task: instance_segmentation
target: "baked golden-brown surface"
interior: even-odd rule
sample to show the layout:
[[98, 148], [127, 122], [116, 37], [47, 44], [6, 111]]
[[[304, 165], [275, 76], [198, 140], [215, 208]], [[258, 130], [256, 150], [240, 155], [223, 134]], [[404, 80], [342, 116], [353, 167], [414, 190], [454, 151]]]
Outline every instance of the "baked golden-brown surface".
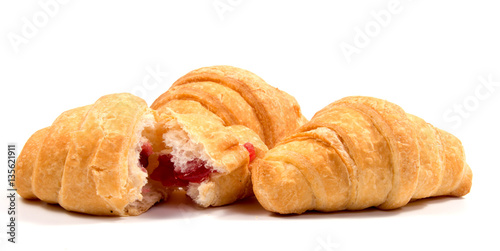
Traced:
[[468, 193], [471, 187], [472, 173], [465, 161], [463, 148], [459, 140], [451, 134], [436, 128], [417, 117], [406, 113], [398, 106], [385, 100], [368, 97], [346, 97], [329, 105], [317, 113], [311, 120], [268, 152], [262, 160], [257, 160], [252, 175], [255, 195], [264, 208], [270, 211], [281, 213], [301, 213], [308, 210], [330, 211], [341, 210], [356, 210], [374, 206], [383, 209], [393, 209], [406, 205], [410, 200], [441, 195], [462, 196]]
[[16, 161], [15, 170], [16, 175], [15, 186], [19, 195], [24, 198], [29, 199], [37, 199], [36, 195], [33, 193], [32, 184], [32, 176], [34, 171], [34, 167], [38, 153], [50, 127], [46, 127], [35, 132], [28, 140], [25, 144], [19, 156]]

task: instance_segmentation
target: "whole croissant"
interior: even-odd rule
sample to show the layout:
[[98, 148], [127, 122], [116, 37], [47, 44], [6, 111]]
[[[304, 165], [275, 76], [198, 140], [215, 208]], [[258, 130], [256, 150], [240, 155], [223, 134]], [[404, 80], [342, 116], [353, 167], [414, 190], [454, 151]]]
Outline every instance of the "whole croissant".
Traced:
[[384, 100], [368, 97], [347, 97], [333, 103], [316, 113], [311, 120], [268, 152], [262, 160], [258, 160], [252, 171], [252, 179], [254, 186], [254, 192], [258, 200], [265, 209], [282, 214], [302, 213], [308, 210], [315, 210], [327, 212], [338, 210], [356, 210], [372, 207], [384, 209], [394, 209], [406, 205], [410, 200], [442, 195], [463, 196], [471, 190], [472, 172], [466, 162], [463, 148], [460, 141], [454, 136], [427, 123], [420, 118], [404, 112], [399, 106]]

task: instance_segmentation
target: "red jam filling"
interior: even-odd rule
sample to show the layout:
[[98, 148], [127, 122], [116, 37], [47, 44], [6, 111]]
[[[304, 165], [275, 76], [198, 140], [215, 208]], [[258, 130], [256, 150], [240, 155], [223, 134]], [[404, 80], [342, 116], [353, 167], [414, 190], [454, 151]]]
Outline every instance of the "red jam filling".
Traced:
[[142, 186], [142, 194], [145, 194], [151, 192], [151, 189], [148, 187], [144, 186], [143, 188]]
[[173, 157], [169, 154], [167, 155], [160, 155], [158, 159], [159, 165], [153, 172], [150, 176], [151, 179], [161, 182], [163, 186], [170, 187], [182, 187], [187, 186], [189, 182], [200, 183], [208, 178], [209, 175], [214, 171], [203, 161], [199, 159], [192, 160], [187, 163], [188, 166], [186, 172], [176, 172], [174, 164], [171, 159]]
[[[187, 169], [183, 172], [175, 171], [175, 166], [172, 160], [172, 155], [168, 154], [164, 155], [160, 155], [158, 158], [159, 166], [153, 171], [149, 177], [153, 180], [160, 181], [164, 187], [186, 187], [190, 182], [195, 183], [200, 183], [206, 180], [211, 173], [215, 172], [211, 166], [207, 165], [207, 163], [199, 159], [195, 159], [187, 162]], [[150, 143], [146, 142], [142, 147], [140, 162], [143, 167], [147, 167], [148, 163], [148, 157], [152, 154], [153, 150]], [[256, 156], [255, 148], [249, 141], [243, 145], [249, 153], [250, 162], [254, 160]]]
[[139, 161], [141, 165], [141, 167], [143, 171], [147, 172], [145, 168], [149, 165], [149, 159], [148, 161], [149, 156], [153, 153], [153, 150], [152, 146], [150, 142], [146, 142], [140, 147], [142, 148]]
[[176, 174], [174, 170], [174, 164], [171, 160], [172, 156], [170, 154], [166, 155], [160, 155], [158, 158], [159, 164], [157, 168], [151, 173], [150, 178], [157, 181], [161, 182], [163, 186], [170, 187], [174, 187], [174, 186], [178, 187], [187, 186], [188, 182], [177, 178]]
[[208, 168], [206, 164], [206, 163], [199, 159], [195, 159], [195, 160], [190, 161], [187, 163], [188, 167], [185, 173], [178, 173], [178, 177], [181, 179], [189, 181], [189, 182], [200, 183], [206, 179], [213, 171]]
[[254, 160], [256, 156], [255, 148], [254, 147], [252, 143], [248, 142], [243, 145], [249, 153], [250, 162]]

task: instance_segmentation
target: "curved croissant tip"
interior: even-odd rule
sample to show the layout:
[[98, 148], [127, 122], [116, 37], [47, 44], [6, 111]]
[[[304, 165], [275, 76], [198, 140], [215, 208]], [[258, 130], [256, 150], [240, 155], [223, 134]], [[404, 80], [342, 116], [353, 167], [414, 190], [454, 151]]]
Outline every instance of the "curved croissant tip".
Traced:
[[[297, 168], [290, 164], [279, 161], [261, 160], [257, 159], [252, 174], [252, 181], [254, 185], [254, 192], [259, 202], [266, 210], [282, 214], [298, 213], [302, 213], [312, 208], [314, 204], [314, 196], [310, 196], [312, 192], [306, 180]], [[309, 198], [304, 200], [303, 198]]]

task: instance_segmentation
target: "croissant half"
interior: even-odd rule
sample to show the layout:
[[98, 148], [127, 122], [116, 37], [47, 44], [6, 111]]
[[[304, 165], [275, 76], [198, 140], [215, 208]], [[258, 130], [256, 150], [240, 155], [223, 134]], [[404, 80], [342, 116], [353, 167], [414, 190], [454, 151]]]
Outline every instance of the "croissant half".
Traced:
[[268, 152], [263, 159], [257, 161], [253, 169], [252, 177], [254, 192], [258, 200], [265, 209], [282, 214], [302, 213], [308, 210], [316, 210], [326, 212], [340, 210], [357, 210], [375, 206], [382, 209], [394, 209], [406, 205], [410, 200], [442, 195], [463, 196], [471, 190], [472, 172], [466, 162], [463, 148], [460, 141], [454, 136], [427, 123], [420, 118], [404, 112], [399, 106], [384, 100], [368, 97], [347, 97], [333, 103], [316, 113], [311, 120]]
[[35, 132], [26, 143], [17, 161], [16, 168], [16, 191], [23, 197], [29, 199], [38, 199], [51, 203], [58, 203], [66, 210], [99, 215], [137, 215], [147, 210], [154, 204], [168, 195], [169, 190], [155, 183], [147, 183], [147, 172], [141, 158], [144, 146], [160, 145], [155, 138], [148, 138], [143, 134], [155, 127], [159, 116], [156, 112], [148, 108], [144, 100], [130, 94], [123, 93], [104, 96], [91, 105], [77, 108], [64, 112], [48, 127]]
[[206, 172], [211, 174], [200, 182], [190, 182], [184, 184], [187, 194], [198, 204], [205, 207], [224, 205], [252, 194], [252, 188], [250, 170], [253, 164], [252, 160], [263, 157], [268, 148], [273, 146], [281, 139], [306, 122], [295, 99], [286, 93], [271, 86], [255, 74], [239, 68], [228, 66], [213, 66], [192, 71], [175, 82], [169, 90], [162, 95], [150, 107], [162, 113], [170, 114], [175, 118], [167, 124], [168, 130], [164, 137], [165, 143], [171, 150], [169, 157], [176, 171], [190, 170], [192, 165], [208, 169]]

